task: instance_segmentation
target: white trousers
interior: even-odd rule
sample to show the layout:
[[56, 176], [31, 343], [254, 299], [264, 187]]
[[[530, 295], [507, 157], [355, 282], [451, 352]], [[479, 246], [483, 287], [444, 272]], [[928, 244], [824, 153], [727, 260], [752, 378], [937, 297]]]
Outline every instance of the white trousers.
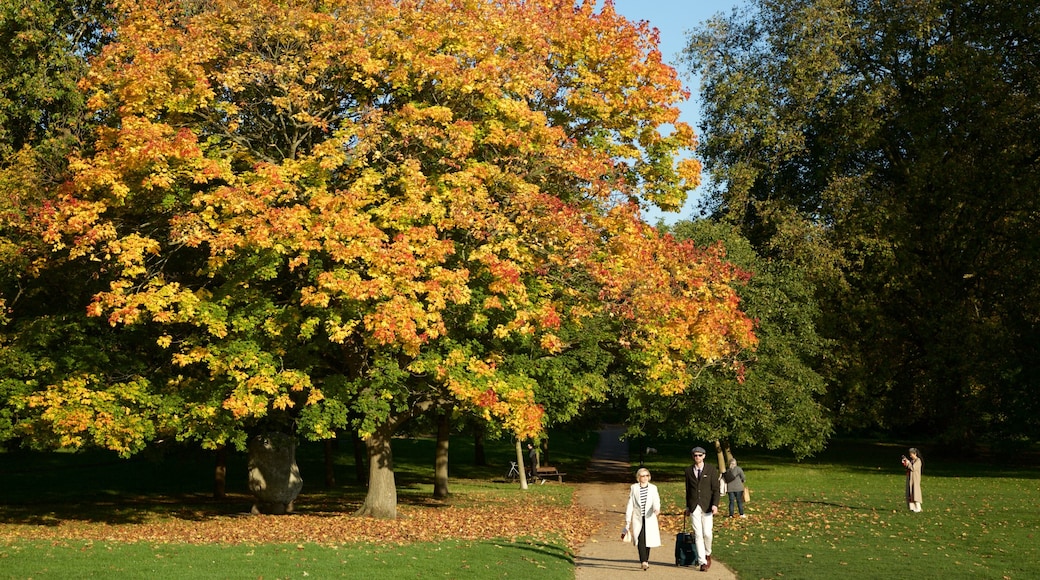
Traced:
[[698, 556], [698, 564], [707, 564], [706, 557], [711, 554], [712, 550], [713, 530], [713, 515], [710, 511], [705, 513], [700, 506], [697, 506], [690, 516], [693, 533]]

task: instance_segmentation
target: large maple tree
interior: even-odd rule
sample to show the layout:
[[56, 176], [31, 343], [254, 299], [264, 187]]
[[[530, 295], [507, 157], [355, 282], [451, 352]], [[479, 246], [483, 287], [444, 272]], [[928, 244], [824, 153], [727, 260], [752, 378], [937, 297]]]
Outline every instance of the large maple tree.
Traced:
[[[92, 264], [99, 284], [85, 313], [154, 340], [147, 371], [73, 373], [16, 400], [22, 434], [52, 433], [67, 447], [95, 441], [129, 455], [162, 433], [208, 446], [238, 445], [256, 429], [287, 429], [316, 440], [350, 427], [365, 438], [371, 461], [369, 495], [360, 513], [385, 517], [397, 514], [390, 439], [400, 424], [417, 414], [447, 406], [493, 420], [521, 438], [539, 433], [545, 415], [537, 384], [549, 376], [543, 365], [517, 362], [565, 357], [584, 328], [609, 328], [607, 348], [647, 389], [671, 395], [690, 388], [692, 373], [706, 364], [723, 364], [756, 341], [730, 282], [741, 274], [719, 255], [663, 236], [640, 220], [640, 206], [678, 207], [700, 178], [698, 162], [682, 157], [696, 142], [674, 105], [685, 96], [674, 70], [662, 63], [654, 31], [589, 2], [457, 0], [208, 1], [193, 3], [152, 1], [116, 3], [119, 25], [80, 86], [101, 123], [95, 142], [70, 159], [72, 175], [31, 220], [56, 260]], [[579, 402], [605, 386], [590, 383], [553, 386]]]

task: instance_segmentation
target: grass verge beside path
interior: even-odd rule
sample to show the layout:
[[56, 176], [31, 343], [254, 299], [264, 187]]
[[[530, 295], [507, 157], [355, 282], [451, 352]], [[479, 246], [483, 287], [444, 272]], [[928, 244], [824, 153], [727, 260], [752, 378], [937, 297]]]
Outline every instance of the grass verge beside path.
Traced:
[[[728, 519], [728, 501], [723, 498], [715, 525], [713, 553], [746, 580], [761, 579], [907, 578], [915, 580], [944, 579], [1040, 579], [1040, 468], [1036, 466], [1011, 466], [976, 460], [952, 461], [924, 456], [923, 513], [909, 513], [903, 499], [905, 476], [898, 460], [905, 449], [899, 446], [836, 440], [822, 457], [799, 462], [771, 453], [736, 454], [753, 492], [747, 519]], [[690, 445], [657, 445], [660, 452], [648, 466], [660, 487], [666, 514], [681, 514], [683, 499], [682, 473]], [[680, 515], [665, 518], [668, 529], [682, 524]]]

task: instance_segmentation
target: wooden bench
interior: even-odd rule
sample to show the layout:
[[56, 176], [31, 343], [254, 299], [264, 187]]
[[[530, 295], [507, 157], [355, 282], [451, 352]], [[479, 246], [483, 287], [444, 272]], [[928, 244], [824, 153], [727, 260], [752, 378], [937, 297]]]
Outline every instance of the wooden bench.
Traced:
[[546, 480], [553, 477], [557, 478], [557, 482], [563, 483], [563, 476], [568, 474], [559, 471], [557, 467], [551, 466], [540, 466], [536, 468], [535, 476], [543, 485]]

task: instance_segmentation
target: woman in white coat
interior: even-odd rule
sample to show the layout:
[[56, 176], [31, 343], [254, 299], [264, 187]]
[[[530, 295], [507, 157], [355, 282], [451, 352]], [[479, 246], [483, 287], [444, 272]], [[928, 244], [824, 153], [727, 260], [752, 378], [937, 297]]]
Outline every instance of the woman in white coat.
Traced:
[[637, 483], [631, 486], [629, 499], [627, 503], [625, 521], [625, 527], [622, 533], [622, 538], [633, 543], [637, 547], [642, 568], [645, 572], [649, 567], [649, 559], [650, 549], [661, 546], [661, 542], [658, 519], [661, 507], [661, 502], [657, 486], [650, 483], [650, 472], [644, 468], [640, 468], [636, 474]]

